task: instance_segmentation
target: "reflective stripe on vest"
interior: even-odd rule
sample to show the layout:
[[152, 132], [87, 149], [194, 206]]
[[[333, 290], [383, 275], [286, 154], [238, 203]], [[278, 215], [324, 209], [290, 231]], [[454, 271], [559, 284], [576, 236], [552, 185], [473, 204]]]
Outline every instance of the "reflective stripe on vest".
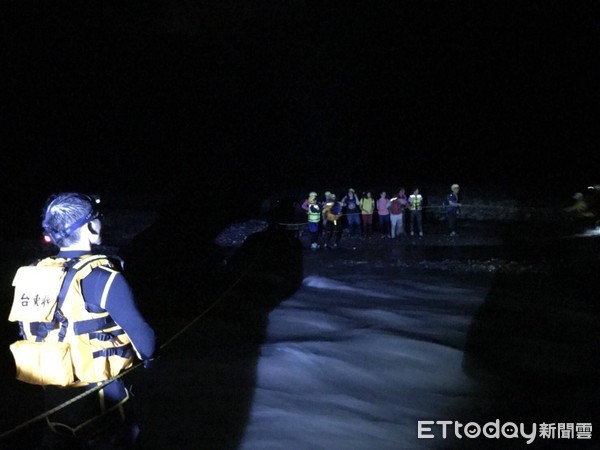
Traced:
[[320, 222], [321, 218], [321, 214], [319, 206], [315, 204], [310, 204], [308, 210], [308, 221], [313, 223], [317, 223]]
[[419, 196], [411, 195], [409, 197], [410, 210], [420, 210], [421, 208], [422, 196], [418, 195]]

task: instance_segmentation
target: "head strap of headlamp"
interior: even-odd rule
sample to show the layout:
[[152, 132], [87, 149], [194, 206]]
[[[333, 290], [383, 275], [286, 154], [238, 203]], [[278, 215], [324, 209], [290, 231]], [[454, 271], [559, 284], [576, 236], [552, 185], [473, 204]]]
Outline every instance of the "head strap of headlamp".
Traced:
[[96, 206], [100, 203], [99, 197], [82, 194], [73, 194], [72, 197], [77, 197], [89, 203], [90, 209], [85, 215], [71, 224], [60, 230], [55, 230], [50, 226], [51, 208], [54, 202], [59, 197], [55, 194], [49, 198], [46, 205], [44, 219], [42, 225], [47, 236], [51, 238], [52, 242], [56, 244], [61, 240], [67, 237], [82, 226], [92, 221], [100, 216], [100, 213]]

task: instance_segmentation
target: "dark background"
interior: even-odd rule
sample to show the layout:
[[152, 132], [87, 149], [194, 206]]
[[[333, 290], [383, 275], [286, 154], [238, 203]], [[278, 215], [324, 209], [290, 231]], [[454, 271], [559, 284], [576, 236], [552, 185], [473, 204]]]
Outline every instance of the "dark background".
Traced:
[[[325, 191], [336, 187], [421, 186], [460, 184], [466, 190], [489, 185], [500, 192], [528, 196], [544, 194], [560, 202], [590, 184], [600, 183], [597, 122], [599, 98], [596, 65], [600, 43], [598, 16], [591, 1], [392, 1], [336, 2], [219, 0], [63, 2], [5, 0], [0, 7], [2, 89], [1, 114], [0, 240], [40, 238], [40, 211], [49, 193], [68, 190], [102, 194], [110, 207], [155, 208], [160, 201], [160, 219], [125, 248], [129, 279], [144, 299], [144, 312], [163, 340], [205, 305], [166, 301], [176, 274], [178, 299], [196, 298], [198, 285], [206, 302], [211, 292], [232, 284], [213, 276], [209, 246], [215, 233], [259, 204], [260, 199], [290, 189]], [[190, 412], [189, 393], [171, 380], [173, 364], [167, 353], [148, 382], [165, 379], [167, 406], [183, 405], [184, 413], [173, 417], [168, 407], [151, 420], [176, 420], [189, 434], [205, 416], [213, 420], [199, 431], [206, 435], [224, 414], [213, 414], [226, 398], [231, 420], [217, 430], [220, 437], [236, 441], [244, 429], [254, 390], [256, 363], [269, 309], [290, 293], [302, 279], [301, 248], [292, 251], [277, 243], [263, 257], [275, 268], [259, 266], [250, 286], [239, 285], [232, 295], [238, 301], [205, 322], [215, 329], [200, 329], [201, 339], [185, 341], [203, 354], [190, 385], [199, 387]], [[588, 327], [563, 330], [560, 312], [541, 323], [539, 314], [512, 315], [511, 305], [521, 306], [521, 295], [505, 310], [497, 300], [507, 285], [498, 283], [475, 325], [492, 323], [492, 338], [475, 327], [468, 338], [473, 353], [511, 358], [515, 350], [502, 339], [493, 347], [494, 334], [523, 325], [526, 333], [559, 329], [556, 342], [579, 342]], [[2, 298], [10, 299], [10, 281], [16, 267], [36, 249], [2, 244]], [[564, 267], [587, 269], [572, 278], [559, 274], [564, 290], [575, 285], [587, 301], [598, 284], [581, 282], [581, 276], [596, 279], [597, 265], [587, 265], [574, 250], [576, 264], [565, 263]], [[230, 362], [230, 347], [246, 358], [242, 380], [213, 370], [216, 355]], [[26, 386], [1, 383], [23, 406], [2, 428], [30, 417], [35, 398], [19, 395]], [[263, 245], [256, 234], [237, 258], [242, 270]], [[236, 307], [262, 299], [267, 291], [275, 296], [254, 315]], [[569, 368], [568, 380], [588, 379], [588, 363]], [[520, 365], [501, 366], [497, 373], [521, 376]], [[250, 329], [252, 335], [230, 333], [232, 320], [242, 330]], [[492, 411], [519, 411], [525, 400], [512, 408], [496, 406]], [[510, 248], [525, 250], [523, 234], [511, 233], [522, 239]], [[198, 381], [223, 388], [209, 393]], [[286, 292], [273, 289], [273, 273]], [[155, 397], [137, 399], [155, 407]], [[536, 279], [534, 286], [555, 286]], [[533, 291], [536, 306], [544, 298]], [[516, 397], [511, 389], [503, 399]]]
[[431, 184], [492, 185], [515, 191], [544, 191], [567, 198], [574, 192], [598, 181], [597, 72], [593, 70], [599, 49], [600, 35], [593, 2], [433, 1], [315, 3], [311, 2], [167, 1], [90, 3], [26, 1], [3, 2], [1, 8], [3, 92], [2, 149], [3, 234], [22, 226], [17, 218], [28, 214], [27, 223], [39, 221], [39, 209], [50, 192], [66, 190], [106, 193], [113, 197], [141, 193], [170, 196], [198, 204], [208, 200], [237, 197], [254, 200], [290, 186], [324, 190], [332, 186], [425, 185]]

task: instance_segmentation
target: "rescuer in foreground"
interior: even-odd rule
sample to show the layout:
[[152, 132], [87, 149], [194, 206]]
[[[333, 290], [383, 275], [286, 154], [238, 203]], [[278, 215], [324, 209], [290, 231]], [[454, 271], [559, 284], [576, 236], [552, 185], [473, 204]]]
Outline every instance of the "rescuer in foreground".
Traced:
[[[42, 226], [46, 237], [60, 249], [56, 255], [38, 261], [32, 265], [19, 268], [13, 282], [15, 293], [9, 320], [18, 323], [21, 339], [10, 346], [15, 359], [17, 379], [25, 382], [43, 386], [47, 411], [119, 375], [140, 359], [146, 367], [150, 362], [155, 348], [155, 335], [138, 310], [131, 290], [117, 263], [107, 256], [93, 254], [92, 246], [100, 243], [101, 220], [94, 197], [77, 193], [63, 193], [50, 197], [45, 207]], [[140, 428], [132, 417], [130, 394], [121, 377], [117, 378], [96, 391], [50, 415], [47, 419], [48, 428], [41, 440], [41, 449], [62, 448], [109, 448], [116, 449], [135, 448]]]

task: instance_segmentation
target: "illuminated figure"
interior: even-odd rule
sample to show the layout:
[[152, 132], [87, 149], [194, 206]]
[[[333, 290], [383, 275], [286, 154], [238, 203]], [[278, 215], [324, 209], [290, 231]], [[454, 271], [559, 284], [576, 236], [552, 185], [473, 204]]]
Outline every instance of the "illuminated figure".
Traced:
[[318, 241], [320, 222], [321, 224], [321, 208], [317, 201], [317, 192], [311, 192], [308, 197], [306, 201], [306, 208], [303, 203], [303, 209], [305, 209], [307, 213], [309, 234], [310, 236], [310, 248], [313, 250], [317, 250], [319, 247]]
[[[598, 204], [596, 199], [594, 199], [594, 195], [598, 195], [593, 186], [588, 189], [587, 197], [580, 192], [575, 193], [573, 196], [574, 203], [562, 210], [568, 214], [569, 219], [578, 227], [580, 226], [586, 229], [595, 227], [599, 225], [598, 220]], [[596, 200], [596, 206], [594, 207], [595, 201]]]
[[450, 236], [457, 236], [457, 219], [460, 212], [460, 205], [458, 196], [460, 188], [458, 184], [453, 184], [451, 187], [451, 192], [446, 198], [445, 205], [446, 209], [446, 213], [448, 225]]
[[583, 193], [577, 192], [572, 197], [575, 201], [571, 206], [564, 208], [564, 212], [573, 213], [578, 216], [588, 218], [594, 217], [594, 213], [590, 209], [587, 202], [584, 198]]
[[[331, 198], [333, 194], [329, 191], [324, 192], [324, 198], [321, 202], [320, 200], [319, 204], [322, 212], [327, 203], [331, 202], [332, 200]], [[322, 213], [321, 229], [323, 230], [325, 227], [327, 221], [326, 217]]]
[[[155, 347], [155, 335], [138, 310], [131, 290], [120, 270], [119, 263], [104, 255], [93, 254], [92, 246], [100, 243], [101, 222], [95, 199], [79, 193], [63, 193], [52, 197], [47, 201], [42, 225], [46, 236], [59, 248], [58, 253], [29, 266], [21, 267], [14, 278], [15, 294], [9, 320], [19, 323], [21, 339], [11, 345], [19, 380], [43, 386], [47, 411], [54, 408], [114, 377], [133, 365], [139, 359], [149, 366]], [[121, 378], [117, 378], [102, 388], [50, 415], [47, 421], [49, 426], [42, 437], [41, 448], [132, 448], [138, 439], [139, 429], [132, 416], [129, 392]]]
[[378, 216], [378, 222], [379, 228], [382, 234], [382, 238], [387, 237], [389, 232], [390, 226], [390, 214], [389, 210], [390, 206], [390, 202], [385, 191], [380, 193], [380, 198], [377, 200], [376, 205]]
[[391, 233], [391, 237], [394, 238], [400, 236], [404, 234], [404, 212], [408, 204], [407, 198], [405, 194], [405, 189], [400, 187], [398, 194], [390, 200], [390, 215]]
[[345, 209], [345, 214], [350, 233], [353, 236], [360, 233], [361, 222], [360, 213], [360, 200], [356, 194], [354, 189], [350, 188], [346, 196], [342, 198], [341, 202]]
[[369, 238], [372, 234], [373, 230], [372, 226], [373, 220], [373, 215], [375, 207], [375, 202], [370, 191], [367, 191], [359, 203], [360, 203], [361, 217], [363, 225], [363, 234]]
[[423, 236], [422, 221], [422, 216], [423, 196], [419, 193], [419, 189], [415, 188], [413, 192], [408, 199], [410, 219], [410, 233], [413, 237], [415, 230], [419, 233], [419, 236]]
[[[326, 220], [325, 225], [326, 240], [324, 246], [332, 248], [337, 248], [341, 239], [341, 226], [340, 219], [342, 216], [342, 210], [343, 206], [341, 202], [337, 201], [335, 194], [330, 194], [330, 202], [327, 202], [322, 211], [323, 216]], [[332, 238], [334, 242], [330, 245]]]

